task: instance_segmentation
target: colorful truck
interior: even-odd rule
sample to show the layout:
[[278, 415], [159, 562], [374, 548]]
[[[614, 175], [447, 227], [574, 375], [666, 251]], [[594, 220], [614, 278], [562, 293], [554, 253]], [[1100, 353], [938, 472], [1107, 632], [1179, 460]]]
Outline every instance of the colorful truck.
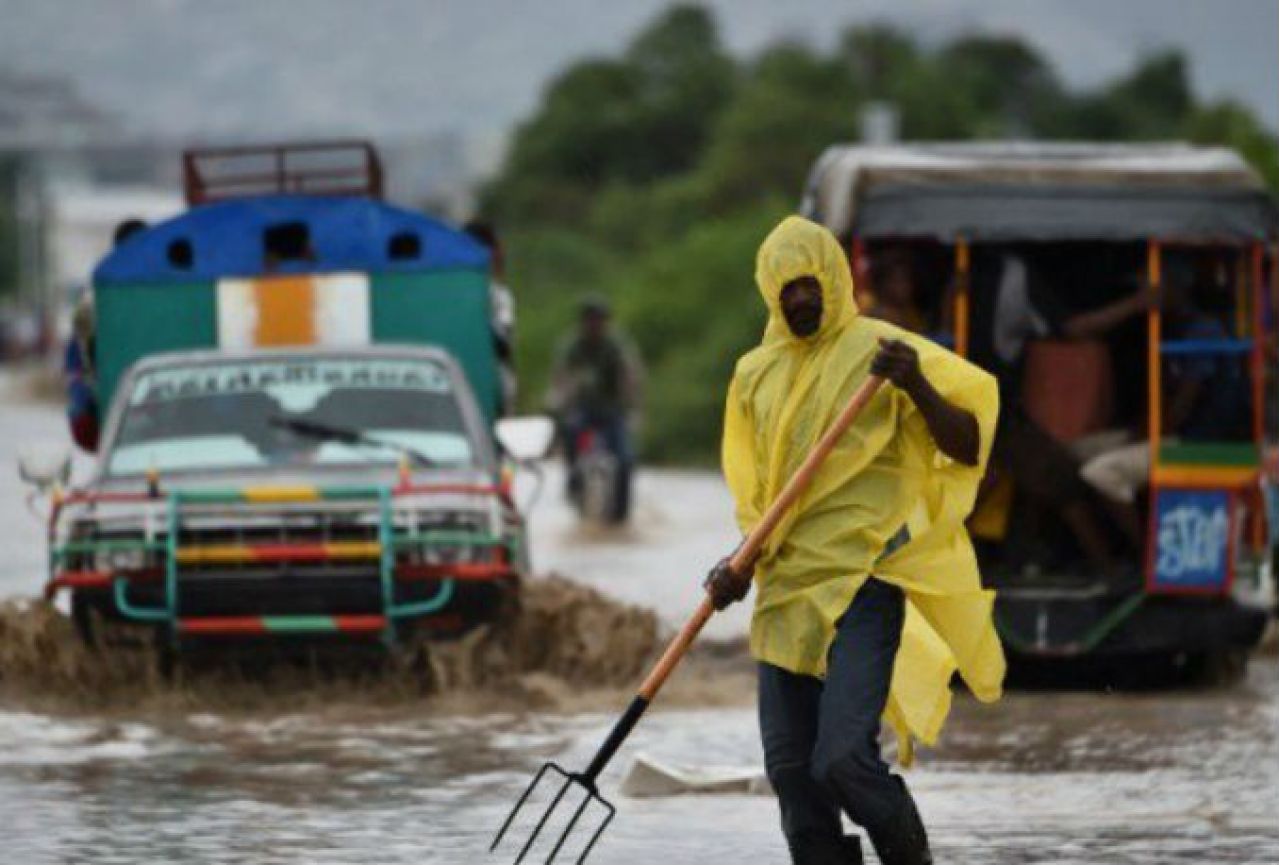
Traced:
[[[1084, 340], [1064, 337], [1045, 321], [1031, 322], [1022, 361], [1003, 383], [1004, 416], [1022, 416], [1086, 463], [1089, 445], [1110, 435], [1148, 456], [1127, 538], [1104, 496], [1092, 495], [1091, 507], [1113, 550], [1124, 550], [1109, 569], [1089, 561], [1059, 512], [1039, 507], [1017, 478], [996, 465], [971, 524], [986, 576], [997, 590], [996, 621], [1014, 662], [1069, 659], [1107, 662], [1170, 658], [1183, 667], [1237, 669], [1260, 638], [1275, 604], [1276, 514], [1265, 503], [1275, 500], [1277, 439], [1272, 367], [1276, 326], [1276, 249], [1279, 221], [1274, 201], [1258, 176], [1233, 151], [1176, 144], [1116, 145], [1014, 142], [830, 147], [816, 163], [807, 182], [803, 210], [832, 229], [847, 246], [863, 304], [874, 304], [877, 257], [890, 254], [910, 263], [919, 324], [937, 340], [970, 357], [981, 344], [1015, 357], [1021, 339], [1006, 329], [1005, 301], [1040, 317], [1033, 304], [1003, 294], [1010, 259], [1034, 271], [1035, 285], [1013, 279], [1012, 288], [1037, 294], [1070, 317], [1103, 309], [1120, 298], [1143, 298], [1103, 336]], [[1168, 428], [1170, 379], [1197, 368], [1212, 399], [1199, 401], [1195, 426], [1209, 435]], [[1171, 278], [1180, 292], [1201, 289], [1209, 309], [1198, 335], [1174, 332], [1169, 320]]]
[[529, 565], [524, 521], [512, 497], [510, 449], [530, 459], [546, 446], [523, 437], [504, 450], [504, 427], [544, 435], [538, 421], [497, 419], [500, 395], [491, 324], [487, 249], [441, 222], [383, 203], [377, 154], [367, 144], [336, 144], [195, 151], [185, 156], [188, 211], [130, 236], [100, 263], [93, 276], [96, 389], [105, 413], [95, 471], [84, 486], [52, 492], [48, 595], [69, 591], [74, 621], [89, 642], [148, 633], [170, 654], [267, 642], [286, 648], [362, 644], [385, 648], [415, 640], [451, 637], [510, 613]]

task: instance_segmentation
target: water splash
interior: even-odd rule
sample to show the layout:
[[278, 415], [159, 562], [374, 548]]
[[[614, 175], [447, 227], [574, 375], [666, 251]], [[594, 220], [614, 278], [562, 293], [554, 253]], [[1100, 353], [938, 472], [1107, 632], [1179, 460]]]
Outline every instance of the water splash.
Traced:
[[199, 668], [180, 667], [172, 676], [162, 675], [159, 654], [145, 641], [127, 650], [90, 648], [80, 640], [69, 617], [44, 601], [12, 600], [0, 603], [0, 695], [6, 703], [34, 708], [91, 711], [167, 711], [295, 709], [347, 700], [387, 704], [430, 697], [448, 698], [450, 707], [461, 708], [469, 698], [479, 708], [498, 704], [551, 708], [585, 689], [614, 689], [634, 682], [657, 651], [660, 625], [652, 612], [609, 599], [591, 589], [557, 576], [527, 582], [519, 615], [503, 627], [480, 627], [457, 641], [410, 646], [379, 662], [336, 665], [328, 661], [246, 666], [202, 664]]

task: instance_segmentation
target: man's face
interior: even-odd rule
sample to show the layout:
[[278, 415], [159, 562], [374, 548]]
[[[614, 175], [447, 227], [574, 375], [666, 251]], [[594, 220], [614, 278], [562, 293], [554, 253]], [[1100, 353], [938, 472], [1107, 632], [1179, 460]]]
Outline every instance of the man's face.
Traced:
[[788, 326], [794, 335], [801, 338], [812, 336], [820, 327], [823, 310], [821, 285], [814, 276], [803, 276], [787, 282], [783, 287], [780, 297], [782, 312]]
[[584, 338], [590, 341], [597, 341], [603, 338], [607, 330], [609, 318], [607, 314], [593, 310], [583, 312], [580, 320], [581, 324], [581, 333]]

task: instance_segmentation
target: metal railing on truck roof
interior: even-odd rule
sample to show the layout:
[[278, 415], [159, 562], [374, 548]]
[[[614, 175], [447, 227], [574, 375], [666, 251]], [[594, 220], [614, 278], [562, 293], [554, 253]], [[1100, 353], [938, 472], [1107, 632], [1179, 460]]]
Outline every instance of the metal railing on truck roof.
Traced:
[[383, 198], [384, 175], [380, 159], [371, 142], [360, 140], [334, 140], [332, 141], [199, 148], [184, 151], [182, 159], [185, 199], [190, 206], [231, 199], [274, 194], [305, 195], [327, 195]]

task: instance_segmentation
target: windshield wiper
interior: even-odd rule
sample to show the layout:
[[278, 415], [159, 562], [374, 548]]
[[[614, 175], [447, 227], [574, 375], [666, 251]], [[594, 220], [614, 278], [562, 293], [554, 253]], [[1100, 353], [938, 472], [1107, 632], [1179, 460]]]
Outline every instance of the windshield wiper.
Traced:
[[395, 451], [424, 467], [438, 467], [437, 461], [410, 446], [366, 434], [360, 430], [296, 418], [285, 417], [276, 415], [267, 420], [271, 426], [286, 429], [294, 433], [323, 441], [333, 441], [349, 445], [373, 447]]

